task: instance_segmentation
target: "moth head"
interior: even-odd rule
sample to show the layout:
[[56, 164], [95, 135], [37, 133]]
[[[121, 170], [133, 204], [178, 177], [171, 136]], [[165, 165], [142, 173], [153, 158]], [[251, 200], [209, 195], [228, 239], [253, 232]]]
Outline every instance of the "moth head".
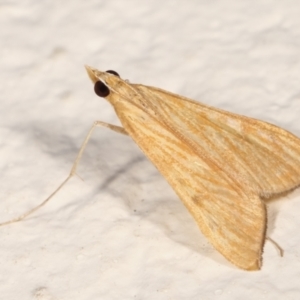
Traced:
[[112, 70], [109, 70], [105, 72], [100, 71], [96, 69], [94, 69], [88, 66], [85, 66], [85, 67], [90, 78], [94, 84], [94, 90], [96, 94], [100, 97], [106, 98], [110, 95], [111, 91], [110, 89], [116, 85], [118, 80], [115, 79], [120, 79], [120, 77], [118, 73]]

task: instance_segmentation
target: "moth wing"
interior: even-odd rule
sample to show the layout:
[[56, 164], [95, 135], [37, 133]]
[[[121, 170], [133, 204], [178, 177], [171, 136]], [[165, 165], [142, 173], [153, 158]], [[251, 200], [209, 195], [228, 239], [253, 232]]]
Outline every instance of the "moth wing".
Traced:
[[254, 193], [258, 193], [262, 197], [267, 198], [273, 195], [291, 190], [300, 185], [300, 139], [288, 131], [266, 122], [235, 114], [202, 104], [198, 102], [156, 88], [139, 85], [135, 85], [140, 96], [150, 100], [148, 104], [155, 109], [157, 119], [172, 131], [181, 136], [196, 151], [205, 158], [209, 159], [214, 166], [223, 170], [238, 183], [250, 186]]
[[212, 164], [209, 159], [205, 159], [206, 153], [200, 154], [191, 147], [189, 143], [172, 129], [160, 123], [160, 119], [150, 117], [142, 110], [138, 112], [136, 107], [128, 107], [122, 104], [121, 109], [114, 107], [125, 129], [152, 162], [166, 179], [178, 195], [195, 219], [201, 230], [215, 248], [234, 264], [243, 269], [250, 270], [256, 270], [260, 268], [261, 262], [261, 255], [265, 234], [266, 214], [264, 205], [258, 196], [252, 192], [245, 186], [238, 184], [221, 169]]
[[268, 123], [222, 111], [156, 88], [140, 85], [128, 84], [128, 88], [123, 89], [121, 95], [114, 89], [108, 100], [112, 103], [123, 126], [127, 132], [168, 181], [195, 219], [201, 230], [218, 251], [238, 267], [248, 270], [260, 269], [262, 250], [265, 238], [266, 222], [266, 211], [260, 196], [267, 197], [271, 195], [293, 189], [300, 184], [300, 140], [289, 132]]

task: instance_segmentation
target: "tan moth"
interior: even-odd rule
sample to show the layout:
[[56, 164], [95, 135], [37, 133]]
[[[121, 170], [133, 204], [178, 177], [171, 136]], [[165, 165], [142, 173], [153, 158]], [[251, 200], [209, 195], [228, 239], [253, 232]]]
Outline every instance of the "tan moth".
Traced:
[[260, 270], [266, 231], [266, 207], [261, 199], [292, 190], [300, 185], [300, 139], [287, 131], [265, 122], [217, 109], [158, 88], [130, 83], [122, 79], [113, 71], [102, 72], [90, 67], [86, 66], [88, 74], [94, 84], [94, 88], [97, 95], [109, 101], [113, 107], [123, 127], [116, 126], [99, 121], [95, 122], [88, 134], [75, 161], [69, 176], [49, 197], [38, 206], [16, 219], [0, 224], [1, 225], [19, 221], [38, 209], [51, 199], [74, 174], [87, 143], [95, 127], [104, 126], [123, 134], [129, 135], [165, 178], [183, 202], [208, 240], [224, 257], [241, 269], [250, 270]]

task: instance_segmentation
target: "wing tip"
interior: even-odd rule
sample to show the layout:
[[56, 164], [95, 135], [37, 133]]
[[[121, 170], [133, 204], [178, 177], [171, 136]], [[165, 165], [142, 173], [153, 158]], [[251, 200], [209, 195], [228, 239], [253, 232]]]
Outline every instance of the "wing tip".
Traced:
[[232, 261], [231, 259], [231, 262], [237, 266], [237, 267], [246, 271], [258, 271], [261, 269], [262, 265], [262, 259], [261, 255], [259, 255], [254, 258], [248, 260], [236, 261]]
[[256, 260], [254, 263], [245, 268], [245, 270], [250, 271], [259, 271], [261, 268], [261, 262], [260, 260]]

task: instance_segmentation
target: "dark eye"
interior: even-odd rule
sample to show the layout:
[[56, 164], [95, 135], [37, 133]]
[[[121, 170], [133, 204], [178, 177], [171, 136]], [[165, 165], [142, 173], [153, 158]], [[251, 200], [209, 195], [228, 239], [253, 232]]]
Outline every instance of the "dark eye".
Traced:
[[102, 82], [101, 81], [97, 81], [94, 86], [94, 90], [96, 94], [100, 97], [106, 97], [108, 96], [110, 92], [108, 87]]
[[107, 70], [106, 72], [114, 75], [120, 77], [119, 74], [115, 71], [111, 70]]

